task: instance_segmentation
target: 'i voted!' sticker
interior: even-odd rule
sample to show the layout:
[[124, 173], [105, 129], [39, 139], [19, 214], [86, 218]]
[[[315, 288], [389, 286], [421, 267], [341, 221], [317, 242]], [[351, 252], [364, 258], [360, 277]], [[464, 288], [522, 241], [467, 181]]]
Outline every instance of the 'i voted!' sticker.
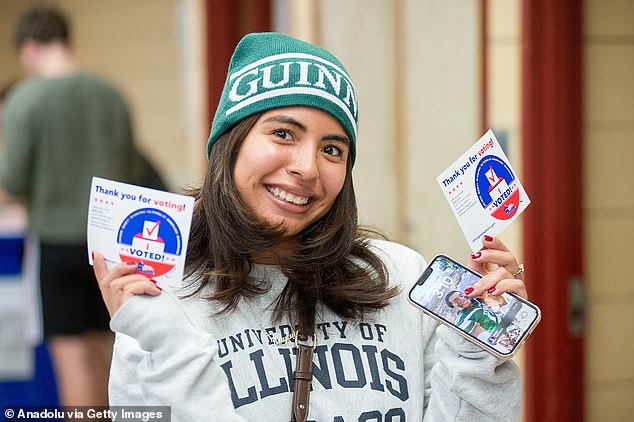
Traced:
[[510, 167], [501, 159], [493, 155], [488, 155], [481, 160], [476, 168], [475, 177], [476, 190], [478, 198], [482, 206], [492, 217], [502, 220], [507, 220], [513, 217], [519, 209], [520, 193], [516, 179]]
[[125, 218], [119, 229], [117, 240], [119, 248], [119, 256], [123, 262], [135, 261], [139, 263], [137, 271], [149, 277], [157, 277], [165, 274], [173, 269], [182, 249], [182, 239], [180, 231], [177, 225], [169, 215], [159, 210], [151, 208], [145, 208], [135, 211]]

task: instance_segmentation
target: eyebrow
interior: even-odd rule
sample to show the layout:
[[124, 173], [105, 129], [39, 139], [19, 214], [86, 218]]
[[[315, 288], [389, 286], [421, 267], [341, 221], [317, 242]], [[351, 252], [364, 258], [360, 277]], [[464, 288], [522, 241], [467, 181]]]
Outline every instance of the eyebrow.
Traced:
[[351, 145], [350, 144], [348, 137], [340, 135], [334, 134], [330, 134], [332, 135], [327, 135], [323, 137], [322, 136], [322, 140], [330, 140], [339, 142], [343, 143], [347, 146]]
[[289, 116], [285, 115], [281, 114], [283, 115], [278, 115], [272, 116], [264, 120], [263, 123], [275, 122], [282, 123], [290, 124], [297, 127], [299, 129], [304, 132], [307, 130], [306, 126], [301, 123], [295, 119]]
[[[281, 114], [283, 115], [278, 115], [272, 116], [264, 120], [263, 123], [268, 123], [273, 122], [284, 123], [292, 125], [298, 128], [300, 131], [305, 132], [307, 131], [307, 127], [295, 119], [287, 115]], [[349, 146], [350, 142], [349, 137], [337, 134], [330, 134], [322, 137], [321, 140], [329, 140], [341, 142]]]

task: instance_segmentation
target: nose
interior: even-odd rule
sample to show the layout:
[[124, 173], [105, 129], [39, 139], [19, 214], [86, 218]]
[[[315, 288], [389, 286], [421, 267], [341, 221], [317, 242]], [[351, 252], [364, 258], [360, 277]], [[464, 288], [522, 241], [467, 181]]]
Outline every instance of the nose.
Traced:
[[303, 148], [299, 150], [289, 158], [289, 163], [287, 169], [287, 173], [299, 176], [303, 179], [308, 180], [316, 179], [318, 175], [317, 154], [310, 148]]

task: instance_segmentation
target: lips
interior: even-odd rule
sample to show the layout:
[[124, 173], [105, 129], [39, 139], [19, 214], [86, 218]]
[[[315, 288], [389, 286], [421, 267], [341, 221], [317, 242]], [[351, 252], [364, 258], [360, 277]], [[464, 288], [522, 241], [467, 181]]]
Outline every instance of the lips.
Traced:
[[299, 206], [305, 205], [309, 202], [310, 198], [309, 196], [302, 196], [288, 192], [276, 187], [266, 186], [267, 190], [274, 196], [279, 199], [292, 204]]

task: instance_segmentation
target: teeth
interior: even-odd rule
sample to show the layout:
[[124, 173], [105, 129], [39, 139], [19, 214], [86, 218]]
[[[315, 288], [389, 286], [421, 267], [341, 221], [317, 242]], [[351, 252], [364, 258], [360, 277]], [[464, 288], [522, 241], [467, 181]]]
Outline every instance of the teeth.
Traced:
[[269, 192], [280, 199], [287, 201], [296, 205], [304, 205], [308, 202], [309, 198], [295, 195], [279, 189], [276, 187], [272, 188], [268, 187]]

